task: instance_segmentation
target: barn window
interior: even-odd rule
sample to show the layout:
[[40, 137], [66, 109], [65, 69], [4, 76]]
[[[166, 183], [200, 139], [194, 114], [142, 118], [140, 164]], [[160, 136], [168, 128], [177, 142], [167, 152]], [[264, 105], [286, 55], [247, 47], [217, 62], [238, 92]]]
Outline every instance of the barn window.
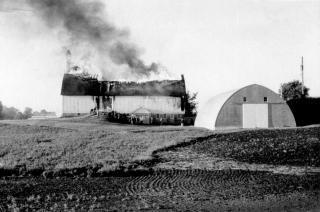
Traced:
[[246, 102], [247, 100], [247, 98], [245, 97], [243, 97], [243, 102]]
[[156, 114], [156, 118], [160, 118], [160, 114]]
[[264, 97], [264, 102], [267, 102], [268, 100], [268, 98], [266, 97]]

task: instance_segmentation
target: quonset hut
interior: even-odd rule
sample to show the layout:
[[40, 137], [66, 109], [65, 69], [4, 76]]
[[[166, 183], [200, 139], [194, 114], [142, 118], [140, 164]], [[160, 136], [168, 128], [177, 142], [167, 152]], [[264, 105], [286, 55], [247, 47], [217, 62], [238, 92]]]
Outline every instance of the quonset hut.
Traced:
[[93, 110], [105, 113], [115, 113], [120, 116], [121, 115], [129, 116], [139, 118], [144, 124], [155, 123], [165, 123], [176, 124], [180, 123], [184, 113], [184, 107], [186, 91], [184, 77], [180, 80], [149, 81], [140, 83], [136, 82], [102, 81], [98, 81], [97, 79], [90, 77], [85, 77], [81, 75], [69, 74], [65, 74], [63, 78], [61, 94], [63, 98], [63, 116], [75, 116], [88, 114]]
[[278, 94], [267, 88], [257, 84], [253, 84], [240, 89], [224, 93], [210, 99], [199, 111], [194, 125], [198, 127], [203, 127], [214, 130], [217, 129], [251, 128], [267, 128], [290, 127], [295, 127], [296, 123], [293, 115], [290, 109], [286, 103]]

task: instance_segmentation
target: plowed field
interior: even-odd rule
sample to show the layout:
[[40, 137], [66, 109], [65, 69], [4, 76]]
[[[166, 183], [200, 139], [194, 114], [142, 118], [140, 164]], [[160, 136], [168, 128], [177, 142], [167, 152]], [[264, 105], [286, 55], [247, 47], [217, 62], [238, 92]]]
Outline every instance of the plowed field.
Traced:
[[283, 210], [287, 208], [300, 210], [320, 207], [320, 176], [300, 176], [276, 175], [265, 172], [231, 171], [179, 170], [161, 170], [154, 172], [118, 177], [42, 179], [30, 178], [0, 180], [0, 194], [1, 208], [5, 210], [18, 208], [24, 210], [35, 210], [42, 209], [54, 211], [60, 210], [73, 211], [82, 211], [103, 209], [107, 210], [167, 210], [182, 211], [189, 210], [194, 211], [205, 210], [209, 211], [216, 210], [264, 210], [268, 209]]

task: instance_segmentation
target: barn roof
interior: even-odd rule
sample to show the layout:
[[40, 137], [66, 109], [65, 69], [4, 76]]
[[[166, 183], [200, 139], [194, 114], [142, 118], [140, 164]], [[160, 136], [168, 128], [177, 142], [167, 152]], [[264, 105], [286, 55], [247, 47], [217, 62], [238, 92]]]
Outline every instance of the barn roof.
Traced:
[[143, 82], [137, 83], [139, 82], [133, 82], [105, 81], [101, 82], [101, 91], [103, 95], [120, 96], [175, 96], [179, 97], [185, 95], [186, 91], [185, 90], [185, 84], [183, 80], [165, 80], [161, 81], [151, 81]]
[[222, 107], [225, 103], [232, 95], [238, 91], [239, 90], [233, 90], [231, 91], [225, 92], [221, 94], [215, 96], [211, 98], [207, 101], [203, 107], [201, 107], [197, 115], [195, 122], [195, 126], [200, 127], [202, 127], [210, 129], [214, 129], [215, 127], [215, 122], [217, 118]]
[[84, 78], [80, 76], [69, 74], [65, 74], [63, 79], [62, 86], [61, 95], [70, 95], [75, 96], [80, 95], [103, 96], [169, 96], [180, 97], [185, 95], [186, 91], [184, 79], [180, 80], [167, 80], [159, 81], [135, 82], [106, 81], [99, 81], [96, 79], [92, 79]]
[[139, 108], [135, 110], [132, 112], [131, 113], [136, 115], [147, 114], [166, 114], [166, 112], [162, 110], [158, 110], [150, 109], [142, 107], [139, 107]]
[[86, 78], [79, 76], [71, 74], [64, 74], [63, 80], [62, 83], [61, 95], [74, 96], [83, 96], [87, 95], [94, 96], [98, 96], [100, 91], [99, 81], [96, 79], [90, 78]]
[[151, 114], [152, 113], [151, 110], [150, 110], [146, 108], [141, 107], [132, 112], [132, 114], [138, 114], [136, 115], [141, 114]]

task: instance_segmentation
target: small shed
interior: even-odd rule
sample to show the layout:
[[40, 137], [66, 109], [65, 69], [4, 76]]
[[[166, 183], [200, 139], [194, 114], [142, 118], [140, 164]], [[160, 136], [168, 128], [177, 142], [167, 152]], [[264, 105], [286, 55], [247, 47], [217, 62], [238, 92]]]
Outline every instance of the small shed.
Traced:
[[145, 108], [141, 107], [139, 108], [133, 112], [132, 111], [132, 116], [139, 118], [140, 121], [144, 124], [150, 124], [151, 120], [151, 116], [152, 112], [149, 110]]
[[270, 128], [291, 127], [295, 127], [296, 123], [293, 115], [289, 107], [283, 99], [278, 94], [263, 86], [255, 84], [254, 84], [235, 90], [221, 94], [210, 99], [199, 111], [194, 125], [198, 127], [204, 127], [213, 130], [218, 129], [253, 128]]

